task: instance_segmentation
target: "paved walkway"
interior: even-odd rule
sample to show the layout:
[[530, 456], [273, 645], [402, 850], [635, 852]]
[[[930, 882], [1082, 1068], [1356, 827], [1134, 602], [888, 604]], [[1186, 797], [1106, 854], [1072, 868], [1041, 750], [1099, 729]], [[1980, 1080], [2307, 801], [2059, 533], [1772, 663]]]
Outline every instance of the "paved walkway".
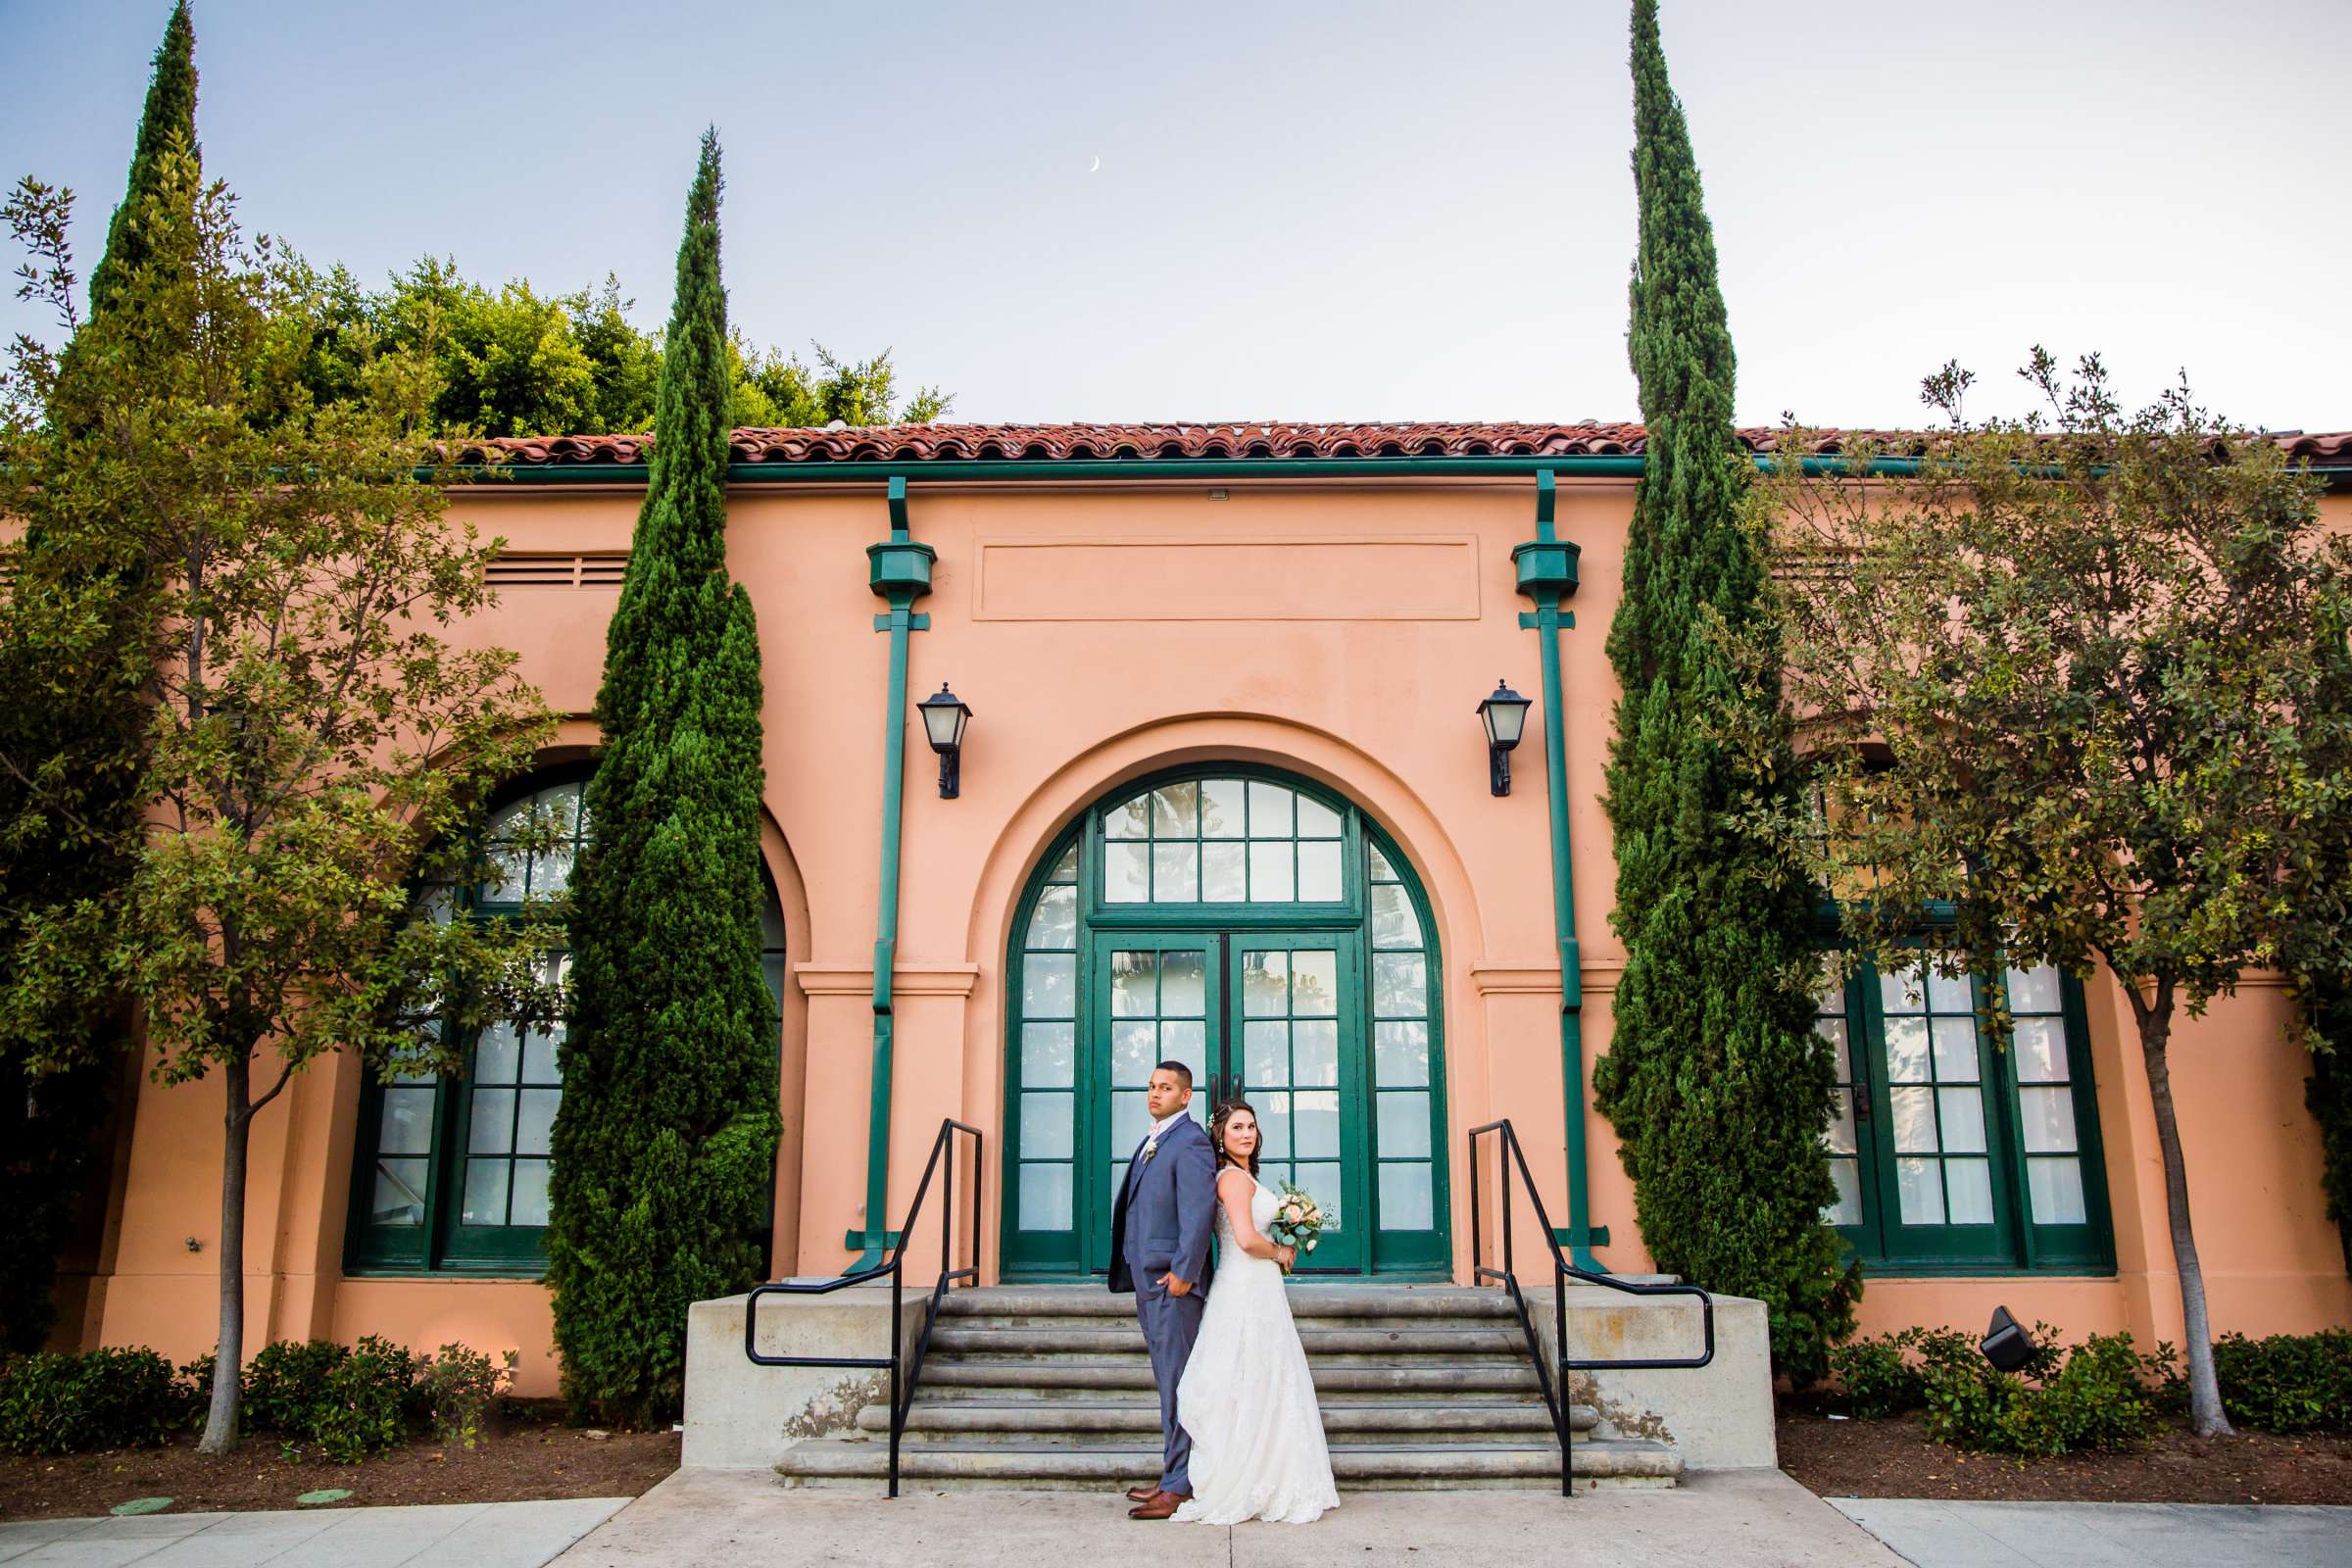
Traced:
[[673, 1475], [564, 1554], [557, 1568], [771, 1568], [885, 1564], [898, 1568], [1081, 1568], [1094, 1564], [1240, 1568], [1437, 1568], [1556, 1563], [1589, 1568], [1901, 1568], [1901, 1559], [1777, 1470], [1695, 1476], [1674, 1491], [1593, 1494], [1571, 1500], [1541, 1492], [1344, 1494], [1340, 1509], [1305, 1528], [1256, 1524], [1230, 1529], [1130, 1522], [1117, 1493], [914, 1493], [891, 1503], [872, 1491], [787, 1491], [767, 1472], [696, 1470]]
[[2352, 1507], [2007, 1502], [1848, 1498], [1833, 1504], [1919, 1568], [2342, 1568], [2352, 1561]]
[[591, 1498], [489, 1504], [338, 1508], [272, 1512], [158, 1514], [137, 1517], [0, 1522], [0, 1562], [8, 1568], [44, 1568], [53, 1564], [100, 1568], [539, 1568], [623, 1507], [628, 1498]]

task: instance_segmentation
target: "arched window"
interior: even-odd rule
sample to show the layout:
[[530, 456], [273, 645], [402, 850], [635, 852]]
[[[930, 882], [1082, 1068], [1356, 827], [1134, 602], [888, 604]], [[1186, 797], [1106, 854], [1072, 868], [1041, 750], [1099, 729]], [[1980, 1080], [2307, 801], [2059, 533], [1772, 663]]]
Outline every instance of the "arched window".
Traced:
[[[564, 1092], [558, 1058], [564, 1028], [498, 1021], [465, 1045], [466, 1072], [456, 1079], [422, 1071], [368, 1080], [363, 1090], [346, 1254], [350, 1272], [468, 1272], [538, 1275], [543, 1266], [551, 1130]], [[499, 919], [516, 915], [525, 901], [562, 896], [590, 830], [582, 805], [586, 768], [539, 774], [495, 802], [484, 829], [490, 873], [471, 887], [428, 886], [419, 897], [447, 918]], [[778, 894], [763, 868], [762, 965], [771, 999], [770, 1029], [779, 1046], [784, 966], [784, 930]], [[559, 946], [542, 957], [549, 979], [560, 977], [569, 963], [568, 952]]]

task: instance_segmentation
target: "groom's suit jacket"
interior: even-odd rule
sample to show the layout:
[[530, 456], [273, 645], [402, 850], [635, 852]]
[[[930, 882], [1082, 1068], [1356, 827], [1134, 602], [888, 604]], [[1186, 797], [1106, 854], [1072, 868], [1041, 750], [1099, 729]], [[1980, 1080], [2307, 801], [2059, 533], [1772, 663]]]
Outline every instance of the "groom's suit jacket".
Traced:
[[1134, 1291], [1138, 1281], [1155, 1282], [1169, 1271], [1194, 1285], [1196, 1294], [1204, 1296], [1211, 1280], [1210, 1240], [1216, 1202], [1214, 1154], [1206, 1131], [1188, 1113], [1159, 1139], [1156, 1154], [1147, 1160], [1141, 1149], [1131, 1159], [1113, 1213], [1109, 1289], [1116, 1294]]

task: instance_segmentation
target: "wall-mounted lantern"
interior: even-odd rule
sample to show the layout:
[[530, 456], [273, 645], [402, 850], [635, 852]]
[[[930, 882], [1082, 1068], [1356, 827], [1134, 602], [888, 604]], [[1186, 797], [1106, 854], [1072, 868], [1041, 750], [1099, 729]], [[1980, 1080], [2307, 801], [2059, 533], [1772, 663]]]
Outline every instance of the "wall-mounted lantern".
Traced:
[[956, 799], [959, 792], [959, 760], [962, 736], [973, 710], [950, 691], [944, 681], [940, 691], [917, 704], [930, 745], [940, 758], [939, 792], [942, 799]]
[[1485, 731], [1490, 753], [1492, 794], [1497, 797], [1509, 795], [1510, 789], [1509, 754], [1521, 741], [1531, 701], [1519, 695], [1498, 678], [1496, 690], [1480, 703], [1477, 710]]

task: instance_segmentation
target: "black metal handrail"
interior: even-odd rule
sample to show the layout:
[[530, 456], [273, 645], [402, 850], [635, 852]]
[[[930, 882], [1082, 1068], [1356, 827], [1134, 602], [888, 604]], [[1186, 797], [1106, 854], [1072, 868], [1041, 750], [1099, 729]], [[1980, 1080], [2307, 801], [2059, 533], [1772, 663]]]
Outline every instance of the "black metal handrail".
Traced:
[[[1574, 1476], [1569, 1372], [1583, 1370], [1657, 1370], [1698, 1368], [1711, 1363], [1715, 1350], [1714, 1305], [1710, 1293], [1692, 1285], [1637, 1283], [1572, 1265], [1563, 1254], [1511, 1122], [1507, 1117], [1476, 1128], [1468, 1133], [1473, 1280], [1499, 1280], [1514, 1303], [1560, 1446], [1563, 1495], [1572, 1496]], [[1690, 1296], [1701, 1302], [1703, 1348], [1695, 1357], [1631, 1357], [1572, 1359], [1567, 1354], [1565, 1285], [1572, 1279], [1637, 1296]], [[1542, 1231], [1554, 1272], [1557, 1388], [1549, 1370], [1514, 1267], [1511, 1172], [1514, 1165]], [[1484, 1265], [1479, 1139], [1498, 1133], [1502, 1149], [1499, 1202], [1502, 1267], [1494, 1270]]]
[[[978, 1129], [947, 1117], [942, 1123], [895, 1249], [885, 1263], [824, 1281], [788, 1281], [758, 1285], [748, 1295], [745, 1316], [745, 1354], [753, 1364], [763, 1366], [890, 1370], [890, 1401], [888, 1497], [899, 1496], [901, 1443], [940, 1306], [953, 1282], [978, 1280], [983, 1135]], [[816, 1296], [887, 1276], [891, 1282], [891, 1354], [887, 1357], [765, 1355], [758, 1350], [755, 1338], [759, 1298], [773, 1295]], [[902, 1356], [903, 1262], [933, 1179], [946, 1156], [941, 1228], [942, 1262], [910, 1358]], [[959, 1132], [971, 1138], [973, 1181], [970, 1263], [962, 1269], [954, 1268], [954, 1136]]]

